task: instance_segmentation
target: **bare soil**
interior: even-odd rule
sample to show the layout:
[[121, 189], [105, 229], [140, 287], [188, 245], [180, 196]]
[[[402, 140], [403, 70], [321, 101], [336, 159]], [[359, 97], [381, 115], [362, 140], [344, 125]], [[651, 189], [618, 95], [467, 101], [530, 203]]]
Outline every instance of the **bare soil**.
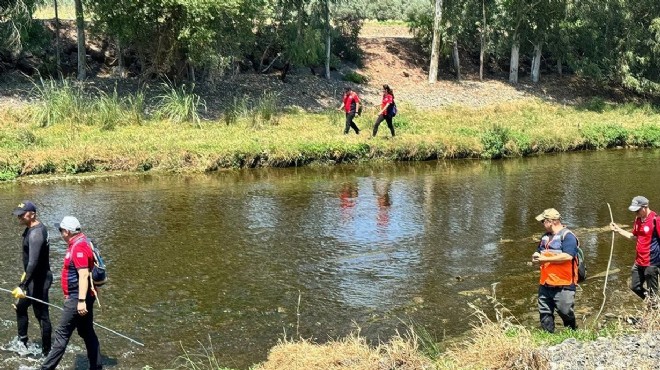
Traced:
[[[418, 46], [405, 26], [391, 25], [366, 25], [361, 32], [359, 44], [364, 54], [363, 68], [347, 64], [332, 72], [330, 80], [311, 73], [309, 68], [299, 68], [290, 72], [286, 82], [281, 81], [277, 72], [268, 74], [242, 73], [225, 76], [211, 83], [196, 84], [196, 90], [206, 101], [208, 110], [204, 115], [208, 118], [217, 118], [234, 99], [244, 97], [255, 101], [265, 92], [277, 93], [282, 107], [297, 107], [309, 111], [319, 111], [339, 106], [343, 87], [350, 84], [368, 105], [379, 104], [382, 84], [389, 84], [393, 89], [398, 103], [408, 103], [420, 109], [433, 109], [453, 105], [476, 107], [535, 97], [564, 104], [578, 104], [597, 95], [613, 101], [636, 100], [636, 97], [614, 88], [598, 86], [572, 76], [542, 75], [540, 84], [532, 84], [526, 75], [520, 76], [518, 85], [509, 84], [505, 72], [491, 73], [481, 82], [478, 78], [478, 66], [463, 60], [462, 80], [458, 82], [449, 67], [441, 67], [439, 81], [434, 84], [428, 84], [428, 57]], [[158, 94], [161, 81], [144, 82], [137, 77], [119, 78], [114, 75], [116, 64], [112, 44], [101, 38], [89, 37], [87, 53], [89, 79], [85, 83], [102, 91], [110, 92], [116, 88], [120, 94], [142, 90], [151, 98]], [[24, 104], [32, 99], [33, 82], [16, 70], [0, 73], [0, 105]], [[73, 75], [75, 71], [76, 50], [74, 22], [64, 22], [62, 26], [62, 48], [66, 65], [65, 74]], [[350, 72], [357, 72], [368, 77], [368, 83], [360, 85], [344, 81], [343, 77]], [[46, 21], [47, 29], [54, 30], [53, 23]]]

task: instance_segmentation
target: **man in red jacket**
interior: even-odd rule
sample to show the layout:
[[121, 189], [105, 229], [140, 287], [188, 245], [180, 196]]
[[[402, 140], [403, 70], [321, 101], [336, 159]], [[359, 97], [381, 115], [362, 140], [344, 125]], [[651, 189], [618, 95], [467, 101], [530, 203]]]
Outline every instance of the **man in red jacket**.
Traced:
[[[649, 202], [647, 198], [643, 196], [635, 196], [628, 209], [636, 214], [632, 232], [629, 232], [622, 229], [615, 223], [611, 223], [611, 229], [616, 232], [625, 237], [636, 241], [636, 258], [632, 268], [632, 278], [630, 288], [633, 292], [643, 299], [656, 296], [658, 289], [658, 281], [660, 261], [660, 242], [657, 227], [656, 213], [649, 209]], [[643, 286], [646, 282], [646, 288]]]

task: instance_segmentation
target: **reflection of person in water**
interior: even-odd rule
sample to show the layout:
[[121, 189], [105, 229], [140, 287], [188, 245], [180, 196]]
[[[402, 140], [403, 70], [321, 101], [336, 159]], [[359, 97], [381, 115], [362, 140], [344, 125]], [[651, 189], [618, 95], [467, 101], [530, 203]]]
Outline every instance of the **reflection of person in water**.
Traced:
[[391, 192], [391, 182], [387, 180], [384, 184], [382, 183], [374, 182], [374, 192], [376, 196], [377, 204], [378, 208], [377, 215], [377, 227], [386, 227], [389, 223], [389, 214], [391, 203], [390, 190]]
[[340, 202], [340, 206], [342, 213], [343, 218], [349, 217], [349, 210], [355, 207], [358, 194], [358, 187], [357, 183], [353, 182], [347, 182], [342, 184], [342, 187], [339, 196]]

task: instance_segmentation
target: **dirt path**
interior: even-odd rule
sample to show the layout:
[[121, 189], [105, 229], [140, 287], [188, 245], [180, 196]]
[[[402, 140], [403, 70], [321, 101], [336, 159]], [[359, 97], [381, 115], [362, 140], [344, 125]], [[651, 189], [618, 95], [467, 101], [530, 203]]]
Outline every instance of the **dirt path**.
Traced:
[[[506, 75], [488, 76], [482, 83], [473, 72], [475, 68], [466, 63], [466, 72], [462, 81], [458, 83], [447, 67], [440, 70], [440, 81], [432, 85], [427, 83], [428, 67], [427, 55], [417, 46], [405, 25], [379, 25], [367, 24], [362, 31], [358, 42], [365, 55], [363, 68], [347, 65], [332, 73], [332, 79], [328, 80], [311, 74], [309, 68], [300, 68], [290, 73], [287, 83], [280, 81], [278, 73], [259, 75], [251, 73], [225, 77], [213, 84], [198, 84], [197, 91], [207, 102], [208, 111], [204, 115], [208, 118], [217, 118], [234, 100], [244, 98], [255, 101], [266, 92], [277, 94], [281, 106], [296, 107], [310, 111], [319, 111], [338, 106], [343, 87], [348, 84], [342, 78], [344, 74], [354, 70], [369, 77], [369, 83], [361, 85], [351, 84], [367, 104], [379, 104], [382, 84], [389, 84], [394, 90], [398, 103], [408, 103], [421, 109], [436, 109], [444, 106], [457, 105], [475, 107], [534, 97], [570, 104], [600, 93], [577, 78], [560, 78], [542, 75], [540, 84], [532, 85], [526, 76], [521, 76], [519, 85], [515, 86], [506, 83]], [[30, 100], [29, 92], [34, 85], [16, 73], [0, 74], [0, 105], [25, 103]], [[106, 73], [90, 78], [87, 83], [110, 93], [116, 86], [119, 91], [136, 91], [141, 87], [146, 90], [148, 96], [156, 95], [159, 82], [155, 81], [146, 87], [136, 78], [121, 79], [113, 78]], [[66, 33], [69, 38], [75, 37], [73, 33]], [[67, 41], [74, 43], [74, 39]]]

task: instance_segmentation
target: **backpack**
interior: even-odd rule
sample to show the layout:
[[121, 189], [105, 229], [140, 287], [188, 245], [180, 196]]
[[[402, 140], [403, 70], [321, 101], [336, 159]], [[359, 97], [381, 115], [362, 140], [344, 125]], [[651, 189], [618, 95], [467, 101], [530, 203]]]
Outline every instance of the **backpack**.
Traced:
[[580, 245], [579, 239], [577, 237], [573, 232], [566, 228], [561, 231], [561, 239], [562, 243], [565, 238], [566, 234], [570, 233], [576, 238], [577, 246], [577, 252], [574, 261], [577, 267], [577, 283], [581, 283], [581, 282], [585, 281], [587, 275], [585, 258], [584, 257], [584, 253]]
[[396, 104], [393, 100], [392, 102], [388, 108], [388, 115], [391, 117], [395, 117], [398, 111]]
[[101, 286], [105, 284], [108, 280], [106, 270], [106, 266], [102, 257], [99, 250], [91, 239], [89, 239], [88, 242], [92, 250], [94, 258], [94, 267], [92, 268], [91, 275], [92, 281], [94, 286]]

